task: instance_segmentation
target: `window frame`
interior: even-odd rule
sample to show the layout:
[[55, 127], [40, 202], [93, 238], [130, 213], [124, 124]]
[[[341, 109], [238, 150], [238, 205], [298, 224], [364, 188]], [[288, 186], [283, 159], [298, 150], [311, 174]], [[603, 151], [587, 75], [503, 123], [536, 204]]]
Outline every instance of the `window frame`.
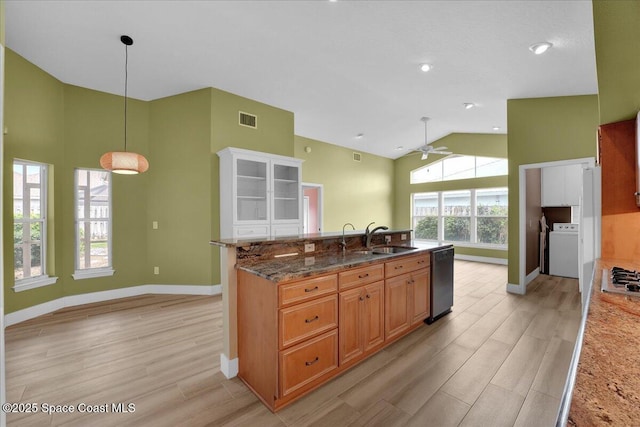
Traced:
[[[22, 199], [23, 200], [22, 211], [23, 219], [20, 221], [16, 221], [15, 210], [15, 203], [16, 195], [12, 190], [12, 195], [14, 202], [12, 207], [14, 229], [17, 222], [21, 222], [24, 232], [25, 226], [30, 230], [33, 223], [40, 223], [40, 253], [41, 275], [25, 277], [21, 279], [15, 279], [16, 261], [15, 256], [13, 257], [14, 277], [14, 284], [13, 288], [15, 292], [19, 292], [46, 286], [51, 285], [57, 282], [57, 277], [48, 275], [49, 268], [47, 263], [48, 253], [48, 218], [49, 198], [48, 183], [49, 165], [44, 163], [14, 158], [12, 164], [12, 172], [17, 164], [23, 168]], [[40, 218], [38, 220], [24, 219], [25, 212], [24, 205], [25, 196], [29, 194], [27, 187], [26, 168], [30, 166], [33, 167], [38, 167], [40, 176], [39, 189]], [[25, 245], [23, 232], [23, 238], [21, 245]], [[16, 245], [14, 241], [14, 254]], [[29, 237], [29, 245], [32, 243]], [[15, 231], [13, 237], [15, 241]]]
[[[504, 190], [508, 202], [508, 187], [488, 187], [486, 188], [462, 189], [457, 190], [418, 192], [411, 193], [411, 221], [414, 231], [414, 239], [426, 242], [436, 242], [439, 244], [451, 244], [461, 247], [466, 247], [505, 250], [508, 250], [508, 238], [505, 244], [485, 243], [479, 242], [478, 231], [478, 218], [504, 217], [509, 221], [508, 214], [504, 216], [486, 215], [478, 215], [477, 192], [485, 190]], [[452, 215], [444, 215], [444, 194], [451, 192], [461, 192], [468, 191], [470, 195], [470, 241], [453, 241], [444, 239], [445, 223], [445, 218]], [[438, 236], [437, 240], [424, 239], [420, 239], [415, 236], [416, 221], [415, 208], [416, 195], [421, 195], [424, 194], [432, 195], [437, 194], [438, 206]]]
[[[88, 168], [74, 168], [74, 274], [71, 276], [76, 280], [112, 276], [115, 272], [113, 265], [113, 241], [112, 224], [113, 220], [112, 179], [113, 174], [102, 169]], [[79, 205], [79, 196], [81, 189], [79, 185], [79, 172], [86, 172], [89, 178], [92, 171], [104, 173], [108, 175], [108, 214], [107, 218], [100, 218], [98, 220], [108, 222], [107, 231], [108, 265], [104, 267], [97, 267], [79, 268], [80, 250], [78, 231], [81, 222], [88, 222], [95, 221], [97, 218], [91, 218], [90, 214], [81, 219], [78, 217]], [[85, 203], [85, 212], [91, 208], [90, 197], [88, 197], [89, 203]], [[88, 183], [85, 193], [92, 187], [89, 179]]]

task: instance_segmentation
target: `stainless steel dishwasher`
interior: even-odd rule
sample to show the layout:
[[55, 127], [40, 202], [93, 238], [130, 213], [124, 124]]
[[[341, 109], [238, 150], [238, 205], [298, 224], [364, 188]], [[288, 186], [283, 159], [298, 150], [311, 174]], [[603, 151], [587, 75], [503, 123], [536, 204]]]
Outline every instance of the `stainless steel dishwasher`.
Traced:
[[429, 325], [441, 317], [451, 312], [453, 304], [453, 269], [454, 251], [453, 246], [448, 246], [431, 252], [431, 279], [430, 302], [430, 316], [424, 321]]

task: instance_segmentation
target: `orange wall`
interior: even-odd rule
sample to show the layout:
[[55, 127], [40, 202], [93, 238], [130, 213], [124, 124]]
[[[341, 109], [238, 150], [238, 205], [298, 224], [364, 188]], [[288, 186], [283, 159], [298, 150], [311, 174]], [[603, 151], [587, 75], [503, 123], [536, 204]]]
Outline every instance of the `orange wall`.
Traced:
[[634, 194], [636, 190], [636, 120], [628, 120], [599, 126], [600, 160], [602, 168], [602, 259], [616, 259], [628, 261], [637, 261], [640, 257], [640, 209], [636, 206]]

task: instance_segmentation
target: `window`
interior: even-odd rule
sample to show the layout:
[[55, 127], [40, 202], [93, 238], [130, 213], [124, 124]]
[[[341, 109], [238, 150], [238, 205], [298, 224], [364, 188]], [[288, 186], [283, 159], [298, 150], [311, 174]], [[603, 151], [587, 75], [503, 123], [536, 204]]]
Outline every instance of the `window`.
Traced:
[[478, 243], [505, 245], [507, 244], [507, 224], [508, 210], [507, 193], [506, 189], [484, 189], [476, 191], [477, 203], [477, 239]]
[[14, 277], [15, 281], [14, 290], [19, 291], [30, 289], [55, 283], [57, 278], [48, 276], [46, 267], [47, 205], [47, 165], [38, 163], [19, 160], [13, 160], [13, 190], [14, 244]]
[[76, 239], [76, 270], [73, 276], [76, 279], [113, 275], [111, 259], [111, 196], [110, 173], [104, 170], [82, 169], [76, 169], [75, 178], [76, 205], [75, 209]]
[[470, 242], [471, 218], [471, 192], [467, 190], [465, 191], [452, 191], [443, 193], [443, 200], [444, 240], [452, 242]]
[[438, 192], [431, 193], [420, 193], [414, 195], [413, 206], [414, 213], [413, 218], [413, 223], [414, 235], [416, 239], [438, 241], [438, 223], [439, 211]]
[[508, 166], [507, 159], [499, 158], [471, 156], [453, 155], [441, 160], [411, 171], [410, 180], [411, 184], [431, 182], [445, 181], [495, 176], [508, 175]]
[[466, 246], [479, 246], [501, 248], [506, 248], [507, 243], [508, 207], [508, 195], [507, 188], [491, 188], [440, 192], [420, 193], [413, 194], [413, 226], [415, 239], [439, 242], [448, 242]]

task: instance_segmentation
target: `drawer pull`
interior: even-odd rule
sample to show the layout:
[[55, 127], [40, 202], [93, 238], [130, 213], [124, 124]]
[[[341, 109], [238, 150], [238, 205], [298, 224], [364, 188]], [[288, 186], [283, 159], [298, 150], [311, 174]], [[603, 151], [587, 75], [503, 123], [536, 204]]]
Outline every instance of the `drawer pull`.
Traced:
[[393, 267], [397, 270], [398, 269], [402, 269], [403, 267], [403, 265], [401, 265]]
[[315, 291], [319, 289], [319, 288], [320, 287], [316, 286], [312, 288], [305, 288], [305, 291], [306, 293]]
[[424, 264], [425, 262], [425, 260], [422, 260], [418, 261], [418, 264]]
[[319, 357], [315, 357], [315, 359], [311, 361], [306, 361], [305, 364], [306, 366], [310, 366], [318, 362], [319, 361]]
[[305, 323], [310, 323], [319, 319], [319, 316], [317, 315], [312, 318], [310, 319], [305, 319]]
[[357, 276], [361, 279], [368, 277], [369, 277], [369, 273], [367, 273]]

